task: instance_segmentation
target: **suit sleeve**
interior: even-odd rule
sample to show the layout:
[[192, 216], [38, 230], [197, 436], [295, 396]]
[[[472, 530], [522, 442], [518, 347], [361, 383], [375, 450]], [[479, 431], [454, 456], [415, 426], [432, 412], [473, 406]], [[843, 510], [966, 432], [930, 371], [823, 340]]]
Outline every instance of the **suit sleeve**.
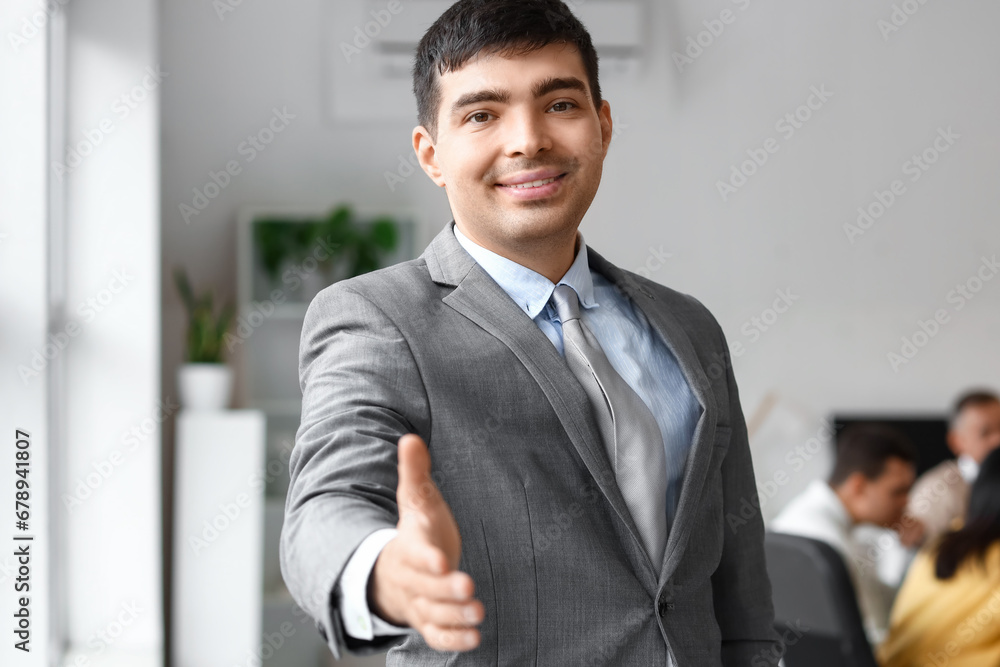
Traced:
[[765, 562], [763, 521], [758, 509], [749, 519], [745, 518], [744, 500], [752, 507], [759, 507], [746, 426], [727, 344], [720, 330], [729, 396], [729, 420], [731, 427], [731, 439], [721, 467], [723, 490], [723, 516], [725, 536], [721, 561], [712, 577], [715, 613], [721, 631], [723, 664], [727, 667], [754, 667], [777, 666], [781, 655], [775, 630], [771, 588]]
[[417, 433], [429, 443], [430, 415], [423, 383], [411, 351], [400, 330], [378, 306], [343, 283], [337, 283], [318, 294], [306, 311], [299, 350], [299, 377], [302, 394], [301, 420], [289, 462], [290, 481], [280, 539], [280, 565], [285, 584], [300, 607], [312, 618], [336, 659], [346, 652], [362, 655], [383, 651], [405, 640], [405, 635], [377, 636], [367, 642], [347, 635], [341, 615], [340, 576], [359, 544], [378, 529], [394, 528], [399, 517], [396, 502], [398, 438], [407, 433]]

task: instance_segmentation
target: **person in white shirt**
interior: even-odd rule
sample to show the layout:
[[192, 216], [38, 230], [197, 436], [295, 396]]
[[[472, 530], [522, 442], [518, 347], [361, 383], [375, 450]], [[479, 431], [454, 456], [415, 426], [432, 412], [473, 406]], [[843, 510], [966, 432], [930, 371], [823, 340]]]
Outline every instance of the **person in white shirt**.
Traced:
[[981, 463], [989, 453], [1000, 446], [1000, 397], [989, 391], [978, 390], [965, 393], [956, 403], [947, 437], [948, 446], [958, 459], [945, 461], [924, 473], [916, 483], [912, 492], [906, 514], [913, 519], [913, 537], [906, 546], [916, 546], [933, 541], [950, 529], [958, 527], [955, 523], [964, 517], [967, 508], [971, 485], [975, 480]]
[[867, 553], [868, 544], [857, 539], [854, 529], [861, 524], [889, 527], [902, 526], [901, 521], [916, 474], [916, 452], [912, 444], [898, 431], [878, 424], [858, 424], [842, 430], [837, 439], [836, 462], [828, 480], [814, 480], [804, 492], [792, 500], [769, 525], [771, 531], [808, 537], [827, 543], [841, 554], [854, 585], [867, 636], [874, 648], [885, 638], [895, 589], [881, 580], [874, 562]]

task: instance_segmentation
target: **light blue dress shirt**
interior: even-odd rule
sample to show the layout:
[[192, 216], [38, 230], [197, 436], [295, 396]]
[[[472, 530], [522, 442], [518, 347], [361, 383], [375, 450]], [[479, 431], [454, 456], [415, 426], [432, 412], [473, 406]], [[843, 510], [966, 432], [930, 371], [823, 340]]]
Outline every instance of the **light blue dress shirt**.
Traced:
[[[589, 267], [586, 244], [578, 230], [578, 252], [570, 268], [556, 285], [541, 274], [478, 245], [463, 234], [456, 225], [454, 229], [457, 240], [492, 278], [536, 324], [563, 357], [564, 353], [561, 321], [550, 298], [557, 284], [570, 285], [579, 296], [581, 321], [594, 335], [611, 364], [650, 409], [661, 431], [667, 466], [667, 522], [671, 525], [676, 509], [685, 465], [701, 409], [674, 356], [640, 310], [609, 280]], [[364, 540], [350, 560], [341, 578], [343, 594], [340, 606], [347, 633], [361, 639], [371, 639], [375, 635], [398, 634], [414, 630], [391, 625], [369, 613], [365, 589], [368, 577], [380, 550], [397, 532], [391, 528], [377, 531]]]

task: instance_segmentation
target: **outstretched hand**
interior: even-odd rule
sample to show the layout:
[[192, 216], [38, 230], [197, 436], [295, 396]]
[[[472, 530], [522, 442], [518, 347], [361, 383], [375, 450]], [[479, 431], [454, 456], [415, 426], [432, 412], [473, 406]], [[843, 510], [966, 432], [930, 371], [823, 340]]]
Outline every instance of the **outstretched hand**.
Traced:
[[423, 440], [415, 434], [406, 434], [399, 439], [397, 502], [399, 510], [398, 533], [383, 549], [378, 558], [369, 581], [369, 605], [372, 611], [388, 622], [417, 629], [431, 648], [443, 651], [468, 651], [479, 645], [480, 634], [476, 627], [482, 620], [485, 611], [481, 602], [473, 597], [474, 583], [469, 575], [457, 570], [461, 555], [461, 537], [453, 515], [432, 478], [429, 450]]

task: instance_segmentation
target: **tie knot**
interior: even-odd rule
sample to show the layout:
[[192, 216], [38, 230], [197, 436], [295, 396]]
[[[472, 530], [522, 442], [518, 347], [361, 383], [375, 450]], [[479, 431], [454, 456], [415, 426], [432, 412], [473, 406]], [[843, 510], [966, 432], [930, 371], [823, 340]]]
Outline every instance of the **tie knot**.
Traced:
[[571, 320], [579, 319], [579, 303], [577, 294], [573, 288], [565, 284], [560, 284], [555, 287], [552, 297], [559, 317], [562, 325]]

